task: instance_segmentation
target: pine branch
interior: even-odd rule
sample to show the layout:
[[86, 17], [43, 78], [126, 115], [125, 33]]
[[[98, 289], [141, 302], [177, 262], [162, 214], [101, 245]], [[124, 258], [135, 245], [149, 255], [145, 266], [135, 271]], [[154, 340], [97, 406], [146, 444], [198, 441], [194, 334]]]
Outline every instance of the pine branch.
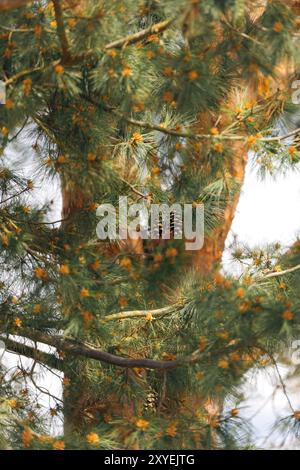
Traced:
[[57, 33], [61, 44], [63, 56], [63, 62], [67, 62], [71, 59], [71, 55], [69, 51], [69, 45], [64, 25], [63, 17], [63, 13], [61, 5], [60, 0], [52, 0], [54, 8], [55, 15], [57, 26]]
[[224, 23], [233, 31], [237, 34], [246, 39], [251, 41], [260, 46], [264, 45], [262, 44], [263, 43], [245, 33], [240, 31], [234, 27], [234, 26], [230, 24], [230, 22], [225, 19], [227, 18], [222, 18], [223, 23]]
[[54, 368], [58, 370], [63, 371], [63, 361], [59, 359], [53, 354], [46, 353], [35, 348], [21, 343], [17, 341], [10, 338], [6, 338], [5, 341], [6, 351], [10, 352], [25, 356], [25, 357], [33, 359], [38, 362], [46, 365], [51, 368]]
[[126, 122], [135, 126], [140, 127], [145, 129], [157, 131], [165, 134], [177, 137], [188, 138], [192, 139], [207, 138], [212, 138], [212, 135], [203, 135], [181, 132], [168, 128], [164, 127], [163, 125], [155, 124], [144, 121], [137, 120], [129, 117], [115, 109], [111, 108], [107, 110], [109, 110], [113, 114], [120, 118], [125, 120]]
[[271, 141], [277, 142], [281, 142], [281, 141], [294, 136], [298, 134], [300, 134], [300, 128], [297, 128], [297, 129], [293, 131], [283, 135], [279, 136], [262, 138], [258, 139], [264, 142], [273, 142]]
[[31, 340], [40, 342], [56, 348], [60, 351], [76, 357], [84, 357], [88, 359], [92, 359], [112, 365], [118, 366], [124, 368], [133, 368], [137, 367], [149, 369], [154, 369], [167, 370], [190, 364], [196, 363], [199, 359], [200, 350], [197, 350], [189, 356], [185, 356], [171, 361], [163, 361], [145, 358], [135, 359], [118, 356], [112, 354], [95, 348], [89, 345], [55, 335], [49, 335], [35, 331], [34, 333], [26, 335], [26, 338]]
[[45, 71], [61, 63], [61, 60], [58, 60], [53, 62], [50, 64], [45, 65], [47, 66], [41, 66], [29, 69], [26, 69], [17, 73], [6, 80], [4, 83], [5, 87], [10, 85], [19, 79], [36, 72], [43, 71]]
[[[196, 140], [206, 140], [212, 139], [217, 137], [211, 134], [197, 134], [185, 132], [181, 132], [171, 129], [167, 128], [162, 125], [150, 123], [145, 121], [136, 120], [125, 115], [117, 110], [113, 108], [107, 107], [107, 110], [124, 120], [128, 123], [138, 127], [144, 128], [150, 130], [154, 130], [168, 135]], [[281, 136], [267, 137], [257, 137], [258, 142], [280, 142], [296, 135], [300, 134], [300, 128], [299, 128], [291, 132]], [[222, 133], [217, 136], [218, 140], [237, 141], [246, 141], [248, 136], [242, 135], [237, 135]], [[94, 106], [98, 103], [93, 102]]]
[[[124, 120], [128, 123], [138, 127], [150, 130], [161, 132], [161, 133], [177, 137], [186, 138], [196, 140], [214, 139], [217, 136], [210, 134], [197, 134], [185, 132], [180, 132], [173, 129], [167, 128], [162, 125], [158, 124], [150, 123], [146, 121], [142, 121], [134, 119], [124, 114], [111, 106], [101, 104], [101, 108], [108, 112], [110, 112], [116, 116]], [[247, 138], [242, 135], [226, 135], [218, 134], [218, 140], [243, 141]], [[86, 96], [82, 96], [85, 100], [98, 107], [100, 106], [98, 102], [91, 98]]]
[[[217, 137], [212, 134], [198, 134], [187, 132], [180, 132], [173, 129], [167, 128], [160, 124], [155, 124], [144, 121], [134, 119], [127, 116], [115, 109], [107, 107], [107, 110], [124, 120], [128, 123], [133, 125], [139, 127], [160, 132], [172, 136], [190, 139], [197, 140], [207, 140], [214, 139]], [[246, 141], [247, 136], [243, 135], [239, 135], [225, 134], [220, 133], [218, 136], [218, 140], [239, 141]], [[260, 138], [259, 140], [264, 141], [264, 138]], [[92, 104], [97, 105], [95, 102]]]
[[153, 318], [162, 317], [170, 313], [172, 313], [179, 309], [183, 305], [181, 304], [175, 304], [170, 306], [159, 309], [151, 310], [141, 310], [122, 312], [117, 313], [106, 316], [103, 321], [105, 322], [115, 320], [121, 320], [131, 318], [145, 318], [148, 316], [152, 316]]
[[27, 75], [29, 75], [32, 73], [43, 70], [45, 68], [43, 67], [35, 67], [37, 68], [26, 69], [22, 71], [19, 72], [13, 76], [8, 79], [4, 82], [5, 86], [11, 85], [12, 83], [16, 81], [20, 78], [22, 78]]
[[165, 30], [173, 23], [174, 19], [170, 19], [159, 23], [157, 23], [145, 29], [121, 39], [112, 42], [106, 45], [104, 49], [106, 50], [120, 48], [125, 47], [128, 45], [134, 44], [144, 39], [150, 35], [159, 33]]
[[295, 271], [300, 269], [300, 265], [297, 265], [293, 267], [285, 270], [283, 271], [274, 272], [266, 275], [262, 278], [264, 279], [276, 277], [282, 276], [290, 273], [295, 272]]
[[[161, 32], [165, 30], [173, 23], [174, 19], [170, 19], [153, 25], [150, 27], [120, 39], [107, 44], [104, 47], [104, 51], [112, 49], [121, 48], [125, 48], [126, 46], [134, 44], [148, 37], [149, 35]], [[94, 50], [90, 50], [78, 56], [76, 56], [69, 60], [69, 64], [78, 64], [85, 60], [92, 58], [95, 56]]]
[[119, 179], [126, 184], [135, 194], [139, 196], [140, 199], [148, 199], [149, 195], [146, 194], [146, 195], [137, 190], [134, 186], [129, 183], [129, 182], [122, 178]]

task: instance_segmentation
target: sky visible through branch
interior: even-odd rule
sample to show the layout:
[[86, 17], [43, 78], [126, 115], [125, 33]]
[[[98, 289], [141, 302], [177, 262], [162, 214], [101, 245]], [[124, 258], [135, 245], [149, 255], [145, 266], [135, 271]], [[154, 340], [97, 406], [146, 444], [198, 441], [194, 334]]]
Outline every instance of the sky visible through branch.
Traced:
[[[261, 180], [253, 169], [251, 155], [250, 155], [241, 196], [230, 232], [227, 241], [227, 248], [224, 253], [223, 260], [223, 267], [228, 272], [235, 272], [239, 269], [231, 259], [229, 247], [236, 236], [239, 243], [246, 244], [252, 248], [279, 242], [282, 246], [283, 251], [289, 248], [300, 234], [300, 221], [299, 217], [300, 193], [299, 166], [296, 171], [291, 171], [284, 176], [272, 177]], [[281, 441], [277, 436], [270, 434], [275, 421], [279, 418], [285, 416], [289, 411], [288, 403], [279, 383], [278, 377], [272, 366], [261, 372], [250, 371], [247, 375], [247, 381], [243, 389], [245, 396], [245, 401], [241, 405], [244, 417], [251, 418], [254, 427], [257, 446], [268, 448], [282, 448]], [[299, 394], [295, 393], [299, 389], [300, 383], [287, 381], [287, 390], [294, 407], [298, 409], [300, 405]], [[280, 363], [279, 369], [283, 380], [287, 375], [290, 368]], [[293, 442], [285, 441], [285, 448], [294, 448]]]
[[[252, 160], [250, 156], [241, 197], [227, 242], [227, 247], [223, 257], [223, 264], [224, 270], [230, 273], [237, 271], [237, 266], [232, 262], [230, 254], [230, 245], [235, 238], [240, 242], [246, 244], [252, 248], [276, 242], [280, 242], [284, 250], [291, 245], [300, 233], [300, 220], [298, 216], [300, 203], [300, 190], [299, 173], [295, 171], [279, 177], [260, 180], [256, 173], [252, 170]], [[270, 434], [271, 429], [280, 412], [285, 417], [288, 411], [286, 398], [280, 387], [279, 380], [272, 366], [262, 372], [249, 371], [243, 390], [246, 399], [240, 406], [242, 415], [251, 421], [254, 429], [256, 446], [269, 448], [282, 447], [277, 437]], [[55, 407], [55, 402], [51, 395], [61, 399], [62, 395], [61, 381], [62, 377], [61, 373], [57, 371], [52, 372], [37, 364], [36, 369], [37, 374], [36, 379], [39, 389], [37, 393], [40, 404], [46, 408]], [[58, 181], [40, 181], [34, 192], [34, 202], [39, 205], [53, 201], [49, 221], [60, 220], [61, 202], [57, 196], [59, 192]], [[24, 369], [32, 367], [32, 360], [5, 352], [3, 359], [4, 365], [8, 368], [20, 367]], [[25, 150], [26, 165], [22, 165], [23, 176], [32, 179], [38, 169], [38, 162], [33, 155], [28, 156]], [[295, 408], [300, 409], [300, 400], [295, 392], [299, 385], [288, 381], [287, 386], [290, 398]], [[62, 423], [57, 416], [50, 424], [50, 431], [59, 434], [62, 430]], [[20, 152], [20, 148], [12, 149], [9, 156], [12, 166], [16, 165], [16, 153]], [[288, 374], [288, 367], [280, 363], [279, 369], [283, 378]], [[294, 443], [287, 441], [285, 446], [290, 448]], [[44, 351], [49, 352], [49, 347], [41, 347]], [[28, 384], [29, 388], [33, 390], [33, 384]], [[23, 145], [24, 149], [29, 146]]]

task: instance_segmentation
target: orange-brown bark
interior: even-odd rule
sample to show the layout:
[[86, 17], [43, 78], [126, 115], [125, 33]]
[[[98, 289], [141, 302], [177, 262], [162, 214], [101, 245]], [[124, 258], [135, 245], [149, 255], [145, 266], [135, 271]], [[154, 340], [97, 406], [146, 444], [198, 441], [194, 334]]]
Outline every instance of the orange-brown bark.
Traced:
[[0, 0], [0, 10], [7, 10], [11, 9], [18, 8], [27, 4], [28, 2], [29, 4], [31, 0]]

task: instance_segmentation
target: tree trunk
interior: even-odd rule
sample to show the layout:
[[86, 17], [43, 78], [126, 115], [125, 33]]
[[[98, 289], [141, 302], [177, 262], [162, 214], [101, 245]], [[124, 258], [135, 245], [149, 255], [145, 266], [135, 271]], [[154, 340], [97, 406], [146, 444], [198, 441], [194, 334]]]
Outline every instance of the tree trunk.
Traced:
[[[240, 196], [240, 191], [244, 180], [248, 149], [246, 145], [240, 142], [232, 143], [232, 155], [227, 168], [229, 175], [238, 182], [239, 190], [224, 210], [224, 217], [220, 224], [206, 240], [201, 250], [187, 253], [187, 263], [190, 267], [206, 274], [212, 273], [219, 266], [225, 246], [226, 239], [231, 228]], [[102, 414], [106, 413], [109, 406], [118, 406], [113, 403], [98, 403], [96, 397], [90, 396], [89, 391], [85, 388], [85, 384], [82, 380], [82, 369], [80, 369], [80, 361], [72, 360], [66, 372], [66, 377], [70, 380], [70, 384], [66, 383], [64, 392], [65, 408], [65, 429], [68, 434], [74, 429], [78, 430], [86, 418], [93, 419], [98, 412]], [[71, 188], [62, 188], [63, 200], [63, 219], [72, 219], [75, 213], [81, 210], [87, 203], [85, 196], [78, 185]], [[248, 102], [255, 102], [261, 97], [259, 93], [259, 77], [254, 73], [250, 84], [241, 83], [242, 90], [248, 89]], [[287, 82], [287, 78], [293, 69], [293, 65], [282, 64], [278, 69], [279, 74], [275, 86], [278, 87], [278, 83], [284, 88]], [[263, 13], [266, 2], [260, 3], [258, 7], [252, 2], [248, 2], [251, 8], [252, 19], [256, 18]], [[208, 133], [213, 124], [204, 115], [199, 117], [199, 124], [201, 131]], [[142, 254], [141, 244], [136, 241], [130, 241], [126, 248], [137, 254]], [[296, 14], [300, 14], [300, 1], [287, 1], [288, 6], [293, 6]], [[200, 397], [189, 397], [191, 406], [198, 407], [202, 402]], [[221, 126], [226, 126], [227, 117], [224, 113], [220, 120]], [[76, 370], [80, 371], [81, 383], [77, 383], [77, 374]], [[229, 101], [226, 106], [231, 108], [235, 104]], [[69, 403], [77, 403], [72, 408]]]

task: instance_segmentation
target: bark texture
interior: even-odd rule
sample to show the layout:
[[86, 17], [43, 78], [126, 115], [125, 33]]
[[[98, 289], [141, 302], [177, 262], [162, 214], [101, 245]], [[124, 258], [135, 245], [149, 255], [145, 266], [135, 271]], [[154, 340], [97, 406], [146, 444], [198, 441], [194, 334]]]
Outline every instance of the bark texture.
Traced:
[[[240, 196], [240, 192], [244, 180], [248, 149], [246, 145], [240, 142], [233, 142], [231, 149], [231, 157], [228, 162], [227, 169], [229, 175], [236, 180], [239, 190], [233, 198], [226, 206], [223, 219], [220, 224], [206, 240], [201, 250], [187, 254], [187, 266], [207, 274], [213, 272], [219, 265], [224, 249], [226, 240], [235, 215]], [[96, 419], [97, 414], [104, 414], [114, 409], [125, 414], [130, 410], [130, 403], [119, 410], [120, 406], [111, 399], [109, 403], [101, 402], [91, 395], [79, 384], [82, 388], [75, 387], [73, 392], [76, 396], [76, 400], [72, 397], [72, 403], [78, 402], [76, 409], [68, 409], [68, 405], [66, 405], [66, 427], [69, 431], [75, 427], [80, 427], [81, 418], [87, 417], [91, 420]], [[62, 189], [63, 197], [63, 218], [69, 218], [82, 209], [87, 203], [85, 196], [79, 186], [74, 185], [71, 189], [66, 187]], [[260, 97], [259, 77], [254, 73], [250, 83], [240, 83], [241, 87], [248, 92], [248, 102], [256, 102]], [[290, 76], [294, 70], [294, 64], [281, 63], [278, 69], [278, 77], [274, 87], [280, 86], [284, 89], [287, 85]], [[249, 10], [253, 20], [257, 19], [263, 12], [267, 1], [254, 2], [249, 0]], [[144, 252], [140, 241], [133, 240], [119, 248], [113, 248], [115, 253], [118, 249], [130, 251], [139, 255]], [[213, 124], [210, 117], [203, 115], [199, 117], [199, 128], [201, 132], [208, 133]], [[183, 400], [188, 400], [192, 408], [198, 407], [202, 402], [200, 397], [187, 398], [183, 396]], [[287, 5], [293, 7], [296, 15], [300, 15], [300, 1], [286, 1]], [[225, 114], [219, 117], [220, 124], [225, 127], [228, 119]], [[213, 403], [217, 414], [222, 404]], [[67, 404], [70, 392], [69, 388], [65, 397]], [[229, 99], [229, 103], [223, 103], [229, 106], [235, 105]], [[201, 155], [198, 163], [201, 165]], [[70, 370], [74, 369], [74, 364]]]

